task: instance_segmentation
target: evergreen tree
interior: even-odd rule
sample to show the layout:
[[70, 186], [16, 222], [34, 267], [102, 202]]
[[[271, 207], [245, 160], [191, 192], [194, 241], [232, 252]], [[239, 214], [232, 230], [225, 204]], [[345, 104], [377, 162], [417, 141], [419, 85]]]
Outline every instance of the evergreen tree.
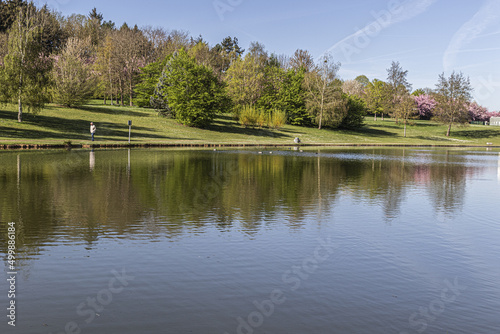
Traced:
[[151, 107], [150, 101], [154, 94], [158, 82], [164, 68], [171, 56], [167, 56], [163, 61], [159, 61], [151, 63], [142, 68], [140, 74], [139, 83], [135, 87], [134, 91], [136, 95], [135, 102], [139, 107]]
[[8, 31], [16, 20], [18, 16], [19, 10], [27, 7], [28, 3], [24, 0], [9, 0], [5, 1], [0, 1], [0, 33]]

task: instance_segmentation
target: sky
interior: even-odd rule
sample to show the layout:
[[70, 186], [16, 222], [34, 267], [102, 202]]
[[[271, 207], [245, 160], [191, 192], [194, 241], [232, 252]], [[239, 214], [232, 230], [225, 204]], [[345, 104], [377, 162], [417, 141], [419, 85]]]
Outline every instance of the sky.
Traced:
[[386, 80], [391, 61], [398, 61], [403, 69], [408, 71], [407, 78], [414, 88], [435, 88], [439, 75], [443, 73], [448, 77], [453, 71], [462, 72], [471, 79], [474, 100], [493, 111], [500, 110], [500, 0], [352, 0], [348, 1], [326, 0], [299, 1], [295, 0], [206, 0], [162, 1], [144, 0], [140, 1], [122, 0], [45, 0], [37, 3], [46, 3], [66, 16], [74, 13], [87, 15], [94, 6], [104, 17], [105, 21], [111, 20], [119, 27], [125, 22], [130, 26], [160, 26], [168, 30], [185, 30], [195, 37], [201, 35], [210, 45], [215, 45], [228, 36], [237, 37], [241, 47], [247, 48], [252, 41], [258, 41], [271, 53], [291, 55], [298, 49], [308, 50], [317, 60], [328, 51], [341, 64], [339, 75], [342, 80], [353, 79], [359, 75], [366, 75], [370, 80], [377, 79]]

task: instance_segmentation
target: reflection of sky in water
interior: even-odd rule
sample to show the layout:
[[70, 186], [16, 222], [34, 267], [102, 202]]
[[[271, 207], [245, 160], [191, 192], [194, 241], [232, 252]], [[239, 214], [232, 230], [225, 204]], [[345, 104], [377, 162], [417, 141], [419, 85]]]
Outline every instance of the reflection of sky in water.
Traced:
[[[500, 180], [500, 154], [495, 151], [474, 150], [364, 149], [305, 149], [300, 151], [259, 148], [251, 151], [113, 150], [7, 153], [0, 156], [0, 221], [22, 222], [23, 234], [16, 240], [24, 255], [18, 262], [23, 317], [16, 329], [0, 329], [0, 333], [61, 333], [71, 320], [86, 334], [115, 333], [125, 334], [146, 333], [358, 333], [362, 334], [417, 333], [420, 328], [407, 320], [416, 312], [415, 323], [426, 318], [418, 312], [435, 307], [448, 280], [468, 288], [429, 323], [426, 333], [496, 333], [500, 327], [498, 311], [500, 269], [498, 265], [500, 229], [495, 208], [500, 189], [493, 176]], [[108, 283], [113, 277], [112, 269], [136, 277], [102, 309], [91, 323], [75, 311], [78, 306], [108, 290]], [[246, 320], [267, 300], [275, 289], [281, 290], [286, 298], [263, 323], [261, 328], [239, 329], [238, 319]], [[321, 243], [333, 244], [332, 253], [321, 263], [309, 263]], [[0, 255], [5, 253], [5, 243], [0, 232]], [[0, 294], [0, 305], [7, 296]]]

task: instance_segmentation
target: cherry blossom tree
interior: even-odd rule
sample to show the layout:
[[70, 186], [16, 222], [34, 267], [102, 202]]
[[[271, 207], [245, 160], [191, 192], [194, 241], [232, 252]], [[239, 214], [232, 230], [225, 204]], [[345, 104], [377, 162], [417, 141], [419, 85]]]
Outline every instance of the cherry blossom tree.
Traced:
[[436, 102], [432, 96], [425, 94], [424, 95], [414, 96], [415, 101], [417, 105], [418, 112], [420, 117], [420, 119], [429, 119], [433, 116], [433, 112], [435, 108], [437, 103]]

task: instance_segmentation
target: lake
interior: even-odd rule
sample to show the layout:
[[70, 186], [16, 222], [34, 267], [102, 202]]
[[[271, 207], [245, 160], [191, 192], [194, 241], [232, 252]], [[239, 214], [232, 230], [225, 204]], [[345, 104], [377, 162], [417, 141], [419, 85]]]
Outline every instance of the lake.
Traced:
[[[270, 148], [254, 150], [221, 149], [217, 150], [156, 149], [13, 151], [0, 152], [0, 247], [5, 275], [0, 284], [0, 301], [3, 311], [0, 333], [197, 333], [201, 334], [266, 333], [383, 333], [498, 333], [500, 328], [500, 209], [500, 149], [355, 148]], [[16, 243], [16, 261], [8, 261], [9, 237]], [[15, 301], [15, 327], [9, 325], [10, 302]], [[7, 293], [14, 288], [15, 298]]]

